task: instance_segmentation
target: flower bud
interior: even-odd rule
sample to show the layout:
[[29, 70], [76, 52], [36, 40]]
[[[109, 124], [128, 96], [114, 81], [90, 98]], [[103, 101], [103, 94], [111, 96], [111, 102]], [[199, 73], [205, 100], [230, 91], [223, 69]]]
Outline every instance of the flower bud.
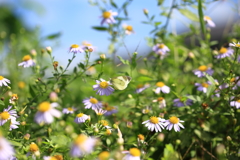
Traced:
[[58, 66], [58, 61], [54, 61], [53, 64], [54, 69], [56, 70]]
[[30, 133], [29, 135], [28, 133], [24, 135], [24, 139], [27, 140], [31, 139], [30, 138]]
[[100, 57], [103, 61], [104, 60], [106, 59], [106, 55], [105, 54], [101, 54]]
[[113, 128], [116, 129], [118, 129], [118, 125], [117, 124], [113, 124]]
[[99, 133], [99, 129], [98, 128], [94, 128], [94, 133]]
[[176, 142], [176, 144], [179, 144], [177, 145], [181, 144], [181, 140], [179, 139], [177, 139]]
[[165, 136], [163, 133], [159, 133], [161, 134], [158, 134], [157, 139], [161, 142], [164, 140]]
[[227, 140], [230, 141], [232, 141], [232, 138], [229, 136], [227, 136]]
[[51, 92], [49, 96], [49, 97], [52, 102], [56, 102], [58, 100], [58, 96], [56, 92]]
[[30, 52], [33, 57], [36, 57], [37, 53], [35, 49], [32, 49]]
[[47, 52], [50, 54], [52, 53], [52, 50], [50, 46], [48, 47], [46, 47]]
[[147, 15], [148, 15], [148, 10], [147, 9], [143, 9], [144, 14]]

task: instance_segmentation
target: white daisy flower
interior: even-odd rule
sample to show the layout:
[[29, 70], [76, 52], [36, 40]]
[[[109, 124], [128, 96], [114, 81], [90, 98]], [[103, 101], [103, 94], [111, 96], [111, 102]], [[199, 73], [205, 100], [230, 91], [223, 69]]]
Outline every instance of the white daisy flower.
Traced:
[[207, 93], [207, 90], [210, 84], [211, 86], [211, 83], [209, 82], [205, 82], [203, 83], [195, 83], [195, 87], [196, 86], [198, 91], [203, 91], [201, 92]]
[[67, 107], [69, 108], [63, 108], [62, 112], [65, 114], [73, 114], [76, 109], [77, 108], [71, 107]]
[[11, 104], [15, 104], [15, 103], [18, 99], [18, 95], [16, 94], [12, 94], [10, 99], [9, 100], [10, 105]]
[[0, 113], [0, 126], [4, 125], [8, 120], [16, 119], [18, 116], [17, 117], [17, 113], [16, 109], [11, 110], [12, 106], [8, 106], [8, 108], [3, 110], [4, 111]]
[[197, 68], [199, 69], [197, 69], [193, 71], [196, 76], [197, 74], [197, 77], [205, 77], [205, 74], [207, 74], [211, 76], [212, 75], [214, 71], [210, 68], [204, 65], [201, 66]]
[[152, 50], [157, 54], [159, 54], [161, 59], [165, 58], [165, 57], [170, 50], [167, 46], [162, 43], [161, 44], [157, 44], [154, 46], [153, 46]]
[[155, 93], [158, 94], [162, 91], [163, 93], [167, 93], [167, 94], [170, 92], [170, 88], [167, 86], [162, 82], [157, 82], [156, 84], [157, 88], [155, 89]]
[[84, 123], [85, 121], [89, 119], [89, 116], [85, 114], [81, 113], [79, 113], [78, 115], [77, 113], [75, 120], [74, 118], [74, 122], [80, 124], [80, 123]]
[[159, 102], [159, 108], [161, 109], [166, 107], [166, 102], [164, 98], [162, 97], [160, 97], [155, 100], [152, 101], [155, 102]]
[[233, 101], [230, 102], [230, 106], [236, 107], [236, 109], [240, 109], [240, 99]]
[[105, 120], [101, 120], [100, 122], [102, 126], [106, 128], [106, 129], [110, 129], [111, 128], [108, 123], [109, 122]]
[[54, 117], [60, 118], [59, 117], [61, 116], [61, 112], [54, 108], [58, 106], [58, 104], [56, 103], [50, 103], [46, 101], [41, 103], [40, 103], [38, 107], [38, 111], [35, 116], [35, 121], [39, 124], [45, 124], [43, 123], [49, 124], [53, 122], [54, 121]]
[[2, 85], [7, 86], [8, 86], [7, 82], [8, 83], [10, 84], [10, 80], [5, 78], [2, 76], [0, 76], [0, 86], [4, 86]]
[[126, 154], [123, 158], [123, 160], [140, 160], [141, 152], [138, 148], [130, 148], [130, 150], [128, 151], [122, 151], [122, 153]]
[[145, 114], [147, 114], [151, 112], [152, 110], [152, 108], [148, 106], [145, 107], [147, 108], [142, 109], [142, 113]]
[[173, 102], [174, 104], [172, 105], [178, 107], [191, 106], [193, 102], [191, 99], [188, 99], [184, 97], [180, 99], [178, 98], [179, 99], [174, 99]]
[[129, 35], [133, 33], [134, 33], [133, 27], [130, 25], [123, 24], [123, 29], [125, 30], [125, 34]]
[[33, 141], [29, 146], [29, 152], [27, 153], [27, 157], [28, 156], [32, 155], [32, 158], [35, 159], [37, 159], [35, 158], [40, 156], [40, 154], [39, 147], [37, 145], [37, 143], [36, 145]]
[[76, 54], [77, 53], [81, 53], [85, 51], [79, 46], [80, 45], [75, 44], [71, 45], [71, 46], [69, 50], [69, 52]]
[[9, 131], [10, 130], [11, 131], [13, 129], [19, 128], [18, 125], [20, 125], [20, 122], [15, 120], [17, 119], [15, 118], [13, 118], [9, 120], [11, 120]]
[[87, 135], [81, 134], [75, 139], [75, 140], [71, 148], [71, 149], [70, 153], [72, 157], [83, 157], [83, 156], [91, 153], [92, 152], [93, 152], [94, 147], [97, 141], [96, 138], [85, 136]]
[[209, 27], [215, 27], [215, 24], [209, 16], [204, 16], [204, 20], [207, 24]]
[[146, 84], [144, 85], [140, 84], [137, 86], [136, 93], [140, 93], [146, 89], [150, 87], [150, 84]]
[[23, 66], [25, 68], [35, 66], [35, 63], [32, 59], [30, 55], [27, 55], [23, 57], [22, 60], [24, 62], [19, 63], [18, 66]]
[[221, 48], [218, 53], [219, 54], [215, 56], [215, 58], [220, 59], [227, 57], [229, 57], [233, 55], [234, 51], [233, 49], [229, 48], [221, 47]]
[[117, 12], [113, 12], [111, 10], [103, 12], [101, 17], [103, 18], [101, 22], [101, 26], [102, 25], [105, 23], [110, 24], [115, 23], [115, 20], [113, 16], [117, 16], [119, 14]]
[[108, 95], [107, 96], [113, 93], [114, 89], [109, 85], [113, 85], [109, 82], [111, 81], [105, 81], [104, 79], [100, 79], [100, 81], [98, 80], [96, 80], [97, 84], [95, 85], [93, 85], [93, 90], [97, 90], [97, 94], [102, 95], [100, 96], [104, 95]]
[[12, 156], [16, 153], [15, 152], [14, 149], [11, 145], [7, 140], [8, 139], [5, 139], [1, 134], [0, 137], [0, 147], [1, 145], [0, 154], [0, 159], [3, 160], [8, 160], [15, 157]]
[[93, 66], [92, 66], [88, 68], [85, 73], [87, 74], [85, 75], [92, 75], [96, 73], [97, 72], [95, 67]]
[[43, 160], [63, 160], [63, 156], [59, 154], [59, 155], [49, 156], [45, 156], [44, 155]]
[[107, 112], [107, 110], [104, 110], [100, 108], [98, 109], [96, 109], [94, 110], [97, 115], [101, 116]]
[[183, 121], [178, 118], [174, 116], [173, 116], [171, 117], [170, 118], [170, 119], [165, 121], [164, 126], [165, 126], [167, 130], [171, 130], [173, 127], [175, 131], [178, 132], [180, 131], [180, 127], [183, 128], [185, 127], [179, 122], [185, 122]]
[[113, 114], [118, 112], [118, 107], [116, 106], [111, 106], [107, 103], [104, 103], [103, 105], [103, 109], [107, 111], [104, 115], [107, 116], [109, 116]]
[[153, 117], [150, 117], [150, 119], [143, 122], [141, 123], [146, 125], [144, 126], [149, 128], [148, 129], [148, 130], [153, 131], [155, 130], [157, 132], [161, 132], [164, 127], [163, 122], [166, 120], [155, 116], [151, 116]]
[[240, 42], [237, 43], [233, 42], [228, 44], [230, 45], [229, 46], [240, 48]]
[[86, 99], [84, 99], [83, 102], [85, 106], [86, 109], [90, 109], [90, 108], [94, 110], [97, 109], [102, 108], [102, 103], [97, 100], [96, 98], [92, 97]]
[[104, 151], [102, 152], [98, 155], [98, 159], [96, 160], [112, 160], [114, 159], [109, 159], [110, 157], [110, 153], [108, 151]]
[[235, 90], [239, 87], [240, 87], [240, 77], [234, 77], [229, 81], [232, 83], [233, 87], [232, 89]]
[[92, 44], [86, 41], [85, 42], [84, 40], [82, 49], [84, 50], [88, 50], [89, 52], [93, 52], [95, 49], [96, 48], [92, 46]]

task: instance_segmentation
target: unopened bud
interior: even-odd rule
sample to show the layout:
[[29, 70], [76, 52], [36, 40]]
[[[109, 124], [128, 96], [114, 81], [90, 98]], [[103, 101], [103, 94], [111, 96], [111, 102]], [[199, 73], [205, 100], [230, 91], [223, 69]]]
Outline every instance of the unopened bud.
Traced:
[[147, 15], [148, 15], [148, 10], [147, 9], [143, 9], [144, 14]]
[[94, 133], [99, 133], [99, 129], [98, 128], [94, 128]]
[[127, 121], [127, 126], [128, 128], [132, 128], [133, 123], [129, 121]]
[[237, 119], [235, 117], [233, 120], [233, 124], [236, 125], [237, 121]]
[[202, 103], [202, 105], [203, 109], [207, 109], [208, 108], [208, 104], [206, 103]]
[[56, 61], [54, 61], [53, 64], [54, 69], [56, 70], [58, 66], [58, 62]]
[[49, 96], [49, 98], [52, 102], [56, 102], [58, 100], [58, 96], [56, 92], [51, 92]]
[[101, 64], [102, 62], [101, 61], [97, 61], [97, 64]]
[[88, 48], [89, 53], [90, 52], [93, 52], [93, 49], [92, 48]]
[[100, 58], [104, 60], [105, 58], [106, 60], [106, 55], [105, 54], [101, 54], [100, 57]]
[[52, 50], [50, 46], [48, 47], [46, 47], [47, 52], [50, 54], [52, 53]]
[[118, 128], [118, 125], [117, 124], [113, 124], [113, 128], [116, 129]]
[[41, 53], [44, 54], [45, 53], [45, 49], [41, 49]]
[[10, 90], [12, 88], [9, 86], [6, 87]]
[[161, 134], [158, 134], [157, 139], [162, 142], [164, 140], [165, 136], [163, 133], [159, 133]]
[[176, 142], [176, 144], [181, 144], [181, 140], [179, 139], [177, 139]]
[[128, 98], [131, 98], [129, 99], [133, 98], [131, 94], [128, 94]]
[[28, 133], [24, 135], [24, 139], [27, 140], [31, 139], [30, 138], [30, 133], [29, 135]]
[[227, 136], [227, 140], [230, 141], [232, 141], [232, 138], [229, 136]]
[[26, 125], [26, 121], [24, 121], [20, 123], [22, 124], [20, 125], [25, 126]]
[[33, 48], [30, 52], [33, 57], [35, 57], [37, 54], [36, 50], [34, 49]]
[[139, 53], [135, 52], [134, 51], [133, 55], [137, 55]]

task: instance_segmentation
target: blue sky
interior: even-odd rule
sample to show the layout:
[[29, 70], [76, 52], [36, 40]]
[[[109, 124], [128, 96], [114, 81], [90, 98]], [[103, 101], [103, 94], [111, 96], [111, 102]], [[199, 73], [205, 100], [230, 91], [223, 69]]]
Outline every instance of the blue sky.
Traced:
[[[109, 44], [108, 37], [110, 36], [105, 32], [101, 32], [91, 29], [92, 26], [100, 26], [101, 17], [101, 11], [96, 7], [89, 4], [87, 0], [47, 0], [49, 1], [37, 0], [33, 1], [29, 0], [20, 0], [16, 2], [16, 0], [0, 0], [0, 2], [4, 2], [9, 3], [16, 8], [15, 12], [22, 17], [23, 21], [31, 28], [40, 27], [40, 32], [42, 37], [61, 31], [62, 35], [57, 41], [45, 41], [44, 46], [51, 46], [53, 49], [53, 54], [55, 57], [61, 64], [66, 65], [67, 59], [72, 57], [68, 52], [69, 46], [73, 44], [80, 44], [84, 41], [88, 41], [98, 48], [96, 50], [107, 54], [107, 48]], [[129, 13], [129, 21], [125, 22], [134, 27], [135, 34], [128, 36], [124, 40], [125, 43], [130, 52], [134, 51], [138, 44], [141, 42], [138, 51], [141, 54], [151, 49], [146, 43], [145, 38], [150, 36], [149, 32], [154, 28], [140, 22], [146, 20], [146, 19], [143, 13], [144, 8], [148, 9], [150, 15], [156, 15], [156, 19], [165, 23], [165, 18], [159, 15], [161, 7], [157, 7], [157, 0], [133, 0], [128, 9]], [[206, 14], [211, 16], [217, 26], [224, 22], [227, 19], [233, 15], [232, 4], [221, 0], [221, 2], [216, 2], [212, 5], [207, 6], [209, 9], [205, 11]], [[169, 30], [174, 28], [178, 30], [183, 28], [190, 23], [185, 17], [184, 19], [176, 9], [173, 13], [173, 18], [170, 22], [169, 26]], [[118, 54], [126, 53], [126, 49], [124, 47], [119, 50]], [[83, 55], [78, 55], [76, 63], [83, 59]], [[122, 4], [126, 0], [115, 0], [118, 4]], [[99, 57], [97, 53], [93, 53], [93, 58]], [[166, 1], [165, 6], [169, 6], [170, 1]], [[107, 7], [106, 9], [112, 9], [114, 12], [114, 8]], [[232, 3], [235, 0], [231, 0]]]

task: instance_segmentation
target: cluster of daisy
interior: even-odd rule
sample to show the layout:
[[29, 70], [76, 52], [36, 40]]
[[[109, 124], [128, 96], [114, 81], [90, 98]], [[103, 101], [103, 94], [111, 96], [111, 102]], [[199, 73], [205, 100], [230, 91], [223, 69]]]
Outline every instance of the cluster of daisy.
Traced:
[[166, 130], [170, 130], [174, 129], [177, 133], [178, 132], [180, 131], [180, 127], [183, 128], [185, 127], [179, 122], [185, 122], [183, 121], [178, 118], [174, 116], [171, 117], [167, 120], [163, 119], [159, 117], [153, 116], [151, 116], [150, 119], [143, 122], [141, 123], [146, 125], [144, 126], [148, 128], [148, 130], [158, 132], [162, 132], [162, 129], [165, 129], [166, 126]]
[[69, 48], [69, 53], [75, 53], [73, 54], [82, 53], [87, 50], [88, 52], [92, 52], [95, 51], [95, 47], [91, 45], [93, 44], [90, 43], [85, 41], [84, 40], [83, 45], [74, 44], [70, 46], [72, 47]]

